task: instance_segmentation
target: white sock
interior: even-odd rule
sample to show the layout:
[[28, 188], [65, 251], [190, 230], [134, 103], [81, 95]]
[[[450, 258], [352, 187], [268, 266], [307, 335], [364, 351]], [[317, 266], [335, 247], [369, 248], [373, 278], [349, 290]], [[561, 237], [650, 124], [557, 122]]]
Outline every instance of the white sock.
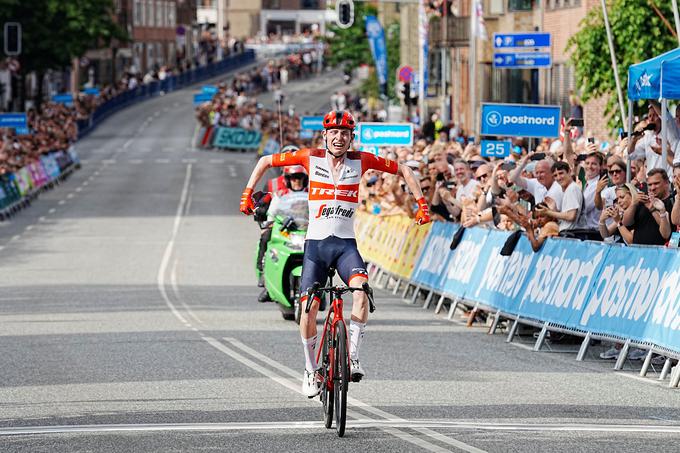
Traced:
[[350, 359], [355, 360], [359, 360], [359, 349], [364, 335], [366, 323], [361, 323], [351, 320], [350, 323], [349, 335], [350, 337]]
[[317, 369], [316, 355], [315, 352], [317, 338], [317, 334], [312, 337], [307, 339], [301, 337], [304, 348], [305, 358], [305, 367], [307, 371], [313, 371]]

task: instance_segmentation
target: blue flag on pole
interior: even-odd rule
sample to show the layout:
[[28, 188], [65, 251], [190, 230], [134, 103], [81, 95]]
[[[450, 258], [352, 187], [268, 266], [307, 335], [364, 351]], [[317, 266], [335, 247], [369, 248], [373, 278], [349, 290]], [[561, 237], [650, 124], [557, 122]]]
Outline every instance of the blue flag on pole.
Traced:
[[388, 71], [387, 66], [387, 55], [385, 37], [383, 28], [377, 18], [369, 15], [365, 17], [366, 23], [366, 32], [369, 42], [371, 52], [375, 62], [377, 76], [380, 84], [383, 85], [387, 83], [387, 75]]

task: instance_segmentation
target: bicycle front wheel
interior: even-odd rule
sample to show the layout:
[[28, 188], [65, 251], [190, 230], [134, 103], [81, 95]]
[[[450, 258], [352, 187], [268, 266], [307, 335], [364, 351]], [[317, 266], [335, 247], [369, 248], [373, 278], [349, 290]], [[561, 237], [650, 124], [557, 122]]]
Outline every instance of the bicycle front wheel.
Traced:
[[329, 429], [332, 428], [334, 403], [333, 382], [333, 376], [331, 375], [332, 351], [332, 343], [333, 341], [332, 330], [329, 323], [326, 327], [326, 329], [322, 346], [322, 355], [321, 353], [322, 367], [321, 372], [323, 376], [321, 399], [324, 409], [324, 426]]
[[341, 438], [345, 432], [347, 401], [347, 395], [349, 380], [349, 370], [347, 344], [347, 335], [345, 323], [341, 321], [336, 324], [334, 375], [334, 380], [333, 384], [334, 390], [336, 427], [337, 435]]

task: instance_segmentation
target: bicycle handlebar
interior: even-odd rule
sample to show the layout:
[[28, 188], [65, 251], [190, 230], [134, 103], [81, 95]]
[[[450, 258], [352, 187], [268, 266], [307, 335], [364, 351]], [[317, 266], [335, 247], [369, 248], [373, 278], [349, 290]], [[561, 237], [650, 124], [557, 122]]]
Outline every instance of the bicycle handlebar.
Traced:
[[307, 290], [307, 303], [304, 312], [309, 313], [313, 300], [313, 296], [322, 292], [331, 292], [340, 295], [349, 292], [353, 293], [356, 291], [363, 291], [367, 296], [369, 303], [369, 310], [372, 314], [375, 310], [373, 291], [368, 282], [364, 282], [361, 287], [338, 286], [320, 287], [320, 283], [315, 282], [313, 286]]

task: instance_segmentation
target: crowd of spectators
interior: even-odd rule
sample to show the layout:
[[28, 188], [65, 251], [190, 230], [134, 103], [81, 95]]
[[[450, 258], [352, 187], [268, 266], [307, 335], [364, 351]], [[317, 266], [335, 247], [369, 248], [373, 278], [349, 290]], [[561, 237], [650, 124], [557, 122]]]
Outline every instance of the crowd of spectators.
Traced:
[[55, 151], [66, 151], [77, 137], [76, 110], [67, 108], [62, 104], [47, 103], [40, 114], [33, 109], [27, 112], [28, 127], [34, 132], [29, 135], [16, 135], [13, 129], [0, 129], [2, 133], [0, 137], [0, 175], [15, 172], [29, 163], [38, 161], [40, 156]]
[[[453, 126], [445, 127], [435, 112], [422, 128], [423, 137], [411, 148], [386, 149], [386, 156], [412, 167], [417, 174], [435, 219], [462, 223], [466, 228], [477, 225], [504, 230], [526, 232], [535, 251], [539, 250], [546, 238], [556, 236], [632, 244], [659, 245], [671, 244], [677, 247], [677, 239], [671, 237], [680, 224], [680, 155], [673, 152], [680, 149], [680, 107], [675, 118], [669, 117], [669, 150], [667, 162], [662, 162], [660, 145], [661, 123], [659, 106], [652, 103], [645, 118], [636, 125], [630, 141], [624, 136], [616, 144], [609, 146], [579, 135], [580, 131], [568, 123], [562, 140], [539, 140], [531, 150], [525, 140], [514, 140], [512, 154], [506, 159], [482, 158], [479, 147]], [[412, 217], [415, 213], [413, 197], [405, 190], [405, 182], [394, 175], [370, 175], [363, 188], [366, 201], [364, 208], [379, 215], [404, 214]], [[628, 155], [631, 157], [631, 183], [626, 183]]]

